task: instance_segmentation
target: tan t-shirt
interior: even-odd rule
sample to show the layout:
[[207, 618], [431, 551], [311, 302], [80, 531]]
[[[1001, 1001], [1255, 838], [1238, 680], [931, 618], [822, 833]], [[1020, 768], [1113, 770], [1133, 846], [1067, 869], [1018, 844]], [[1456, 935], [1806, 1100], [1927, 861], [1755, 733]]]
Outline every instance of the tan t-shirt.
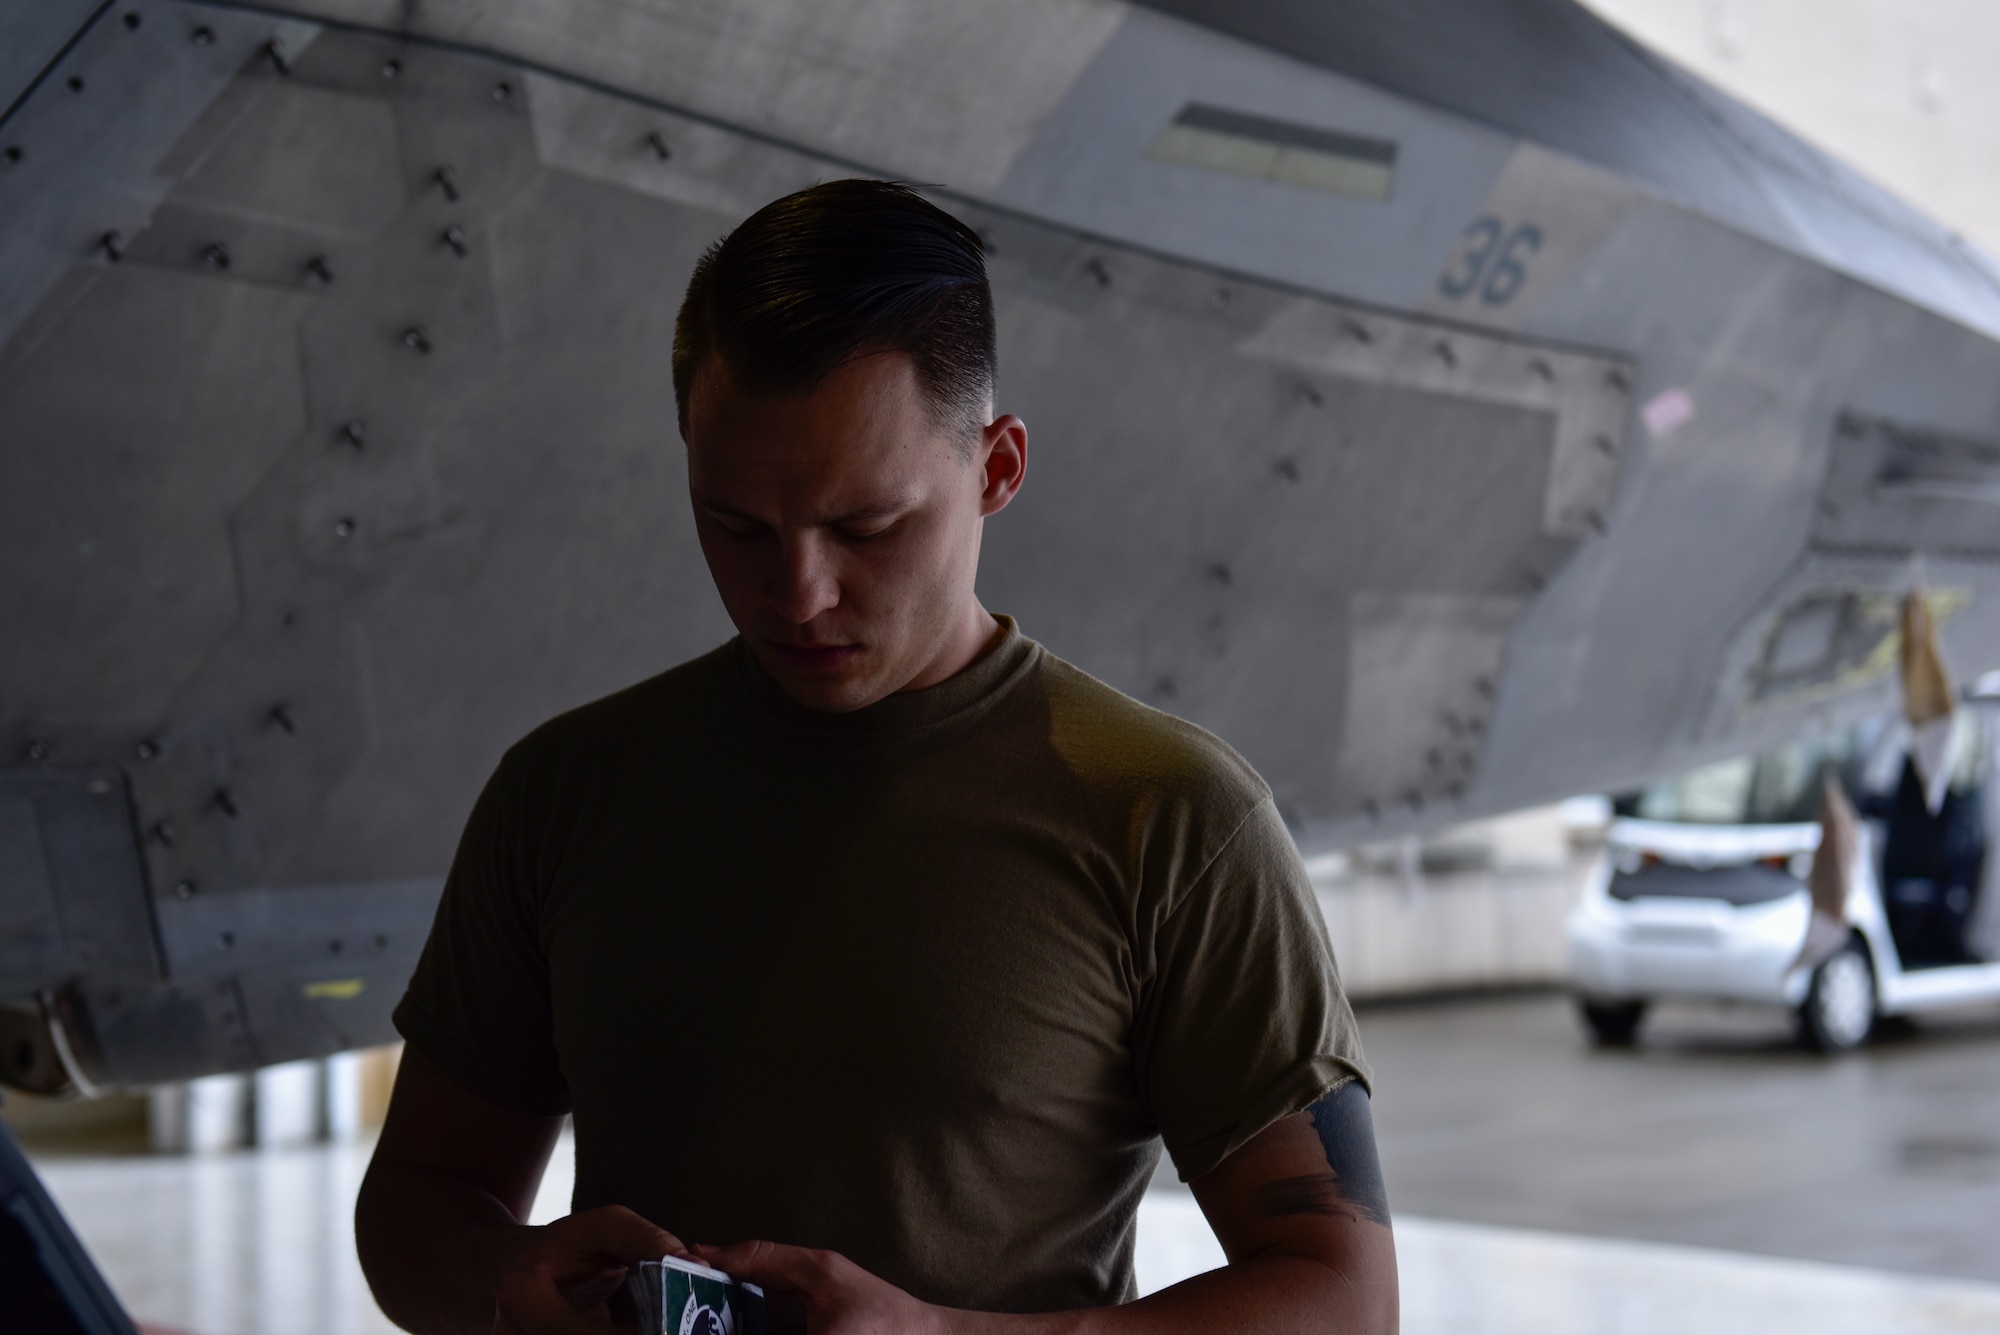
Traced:
[[508, 752], [470, 816], [427, 947], [395, 1021], [412, 1044], [470, 1091], [524, 1113], [574, 1113], [577, 1209], [621, 1203], [692, 1243], [761, 1238], [836, 1250], [925, 1300], [987, 1310], [1056, 1310], [1130, 1298], [1135, 1212], [1164, 1142], [1183, 1178], [1200, 1177], [1260, 1130], [1365, 1069], [1307, 877], [1263, 783], [1231, 748], [1196, 727], [1141, 705], [1053, 657], [1008, 623], [1002, 645], [956, 678], [843, 716], [813, 712], [785, 698], [738, 642], [543, 725]]

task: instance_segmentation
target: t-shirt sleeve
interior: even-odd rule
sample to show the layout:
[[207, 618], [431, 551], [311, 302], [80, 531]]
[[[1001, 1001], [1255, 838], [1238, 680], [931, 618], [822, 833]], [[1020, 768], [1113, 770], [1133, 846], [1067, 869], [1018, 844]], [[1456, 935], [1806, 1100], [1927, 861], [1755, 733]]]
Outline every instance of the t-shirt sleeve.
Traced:
[[1168, 910], [1154, 937], [1152, 978], [1142, 994], [1134, 1045], [1142, 1091], [1182, 1180], [1198, 1179], [1276, 1120], [1307, 1108], [1325, 1092], [1352, 1079], [1369, 1080], [1350, 1007], [1343, 994], [1325, 925], [1298, 853], [1272, 801], [1268, 797], [1252, 810], [1205, 868], [1199, 868]]
[[453, 861], [433, 927], [407, 990], [392, 1018], [405, 1040], [467, 1090], [502, 1107], [533, 1115], [557, 1115], [569, 1111], [569, 1093], [555, 1053], [548, 967], [539, 927], [543, 872], [534, 846], [537, 823], [528, 798], [527, 769], [516, 750], [505, 757], [474, 806]]

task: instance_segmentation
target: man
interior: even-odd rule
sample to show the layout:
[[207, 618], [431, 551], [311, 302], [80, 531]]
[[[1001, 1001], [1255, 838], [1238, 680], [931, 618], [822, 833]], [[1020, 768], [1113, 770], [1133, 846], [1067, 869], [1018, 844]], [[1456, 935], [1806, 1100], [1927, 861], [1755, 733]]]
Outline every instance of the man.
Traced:
[[[982, 523], [1011, 501], [1025, 476], [1027, 433], [1018, 417], [994, 414], [993, 309], [978, 235], [903, 186], [840, 180], [767, 205], [703, 257], [678, 317], [673, 373], [703, 554], [740, 636], [714, 652], [544, 725], [508, 752], [471, 815], [425, 953], [396, 1019], [409, 1044], [356, 1216], [361, 1260], [383, 1310], [412, 1331], [590, 1332], [626, 1264], [671, 1253], [693, 1256], [802, 1303], [812, 1332], [1391, 1331], [1396, 1321], [1394, 1254], [1353, 1023], [1301, 865], [1263, 783], [1225, 744], [1091, 680], [983, 609], [974, 590]], [[1163, 1141], [1223, 1243], [1230, 1265], [1134, 1303], [1133, 1220]], [[523, 1219], [566, 1112], [575, 1119], [576, 1213], [540, 1229]]]

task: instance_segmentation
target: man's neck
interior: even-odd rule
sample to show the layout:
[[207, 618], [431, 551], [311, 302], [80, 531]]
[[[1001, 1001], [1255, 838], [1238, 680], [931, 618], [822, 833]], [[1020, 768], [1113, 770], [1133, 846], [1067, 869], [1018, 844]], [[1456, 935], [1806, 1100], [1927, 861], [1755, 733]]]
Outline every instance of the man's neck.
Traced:
[[959, 674], [990, 653], [1005, 639], [1006, 630], [975, 597], [943, 651], [896, 693], [901, 693], [925, 689], [939, 684]]

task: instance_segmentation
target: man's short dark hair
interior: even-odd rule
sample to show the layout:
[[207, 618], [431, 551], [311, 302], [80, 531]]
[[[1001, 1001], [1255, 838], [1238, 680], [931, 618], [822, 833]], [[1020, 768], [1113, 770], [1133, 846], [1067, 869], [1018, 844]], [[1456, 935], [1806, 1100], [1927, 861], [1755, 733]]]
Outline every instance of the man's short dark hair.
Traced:
[[736, 382], [753, 394], [780, 397], [808, 392], [837, 367], [862, 356], [894, 351], [908, 355], [939, 425], [960, 435], [967, 451], [994, 391], [996, 360], [993, 306], [979, 234], [902, 183], [849, 178], [820, 184], [767, 204], [707, 251], [696, 265], [677, 319], [672, 370], [680, 420], [685, 429], [695, 373], [711, 357], [718, 357]]

